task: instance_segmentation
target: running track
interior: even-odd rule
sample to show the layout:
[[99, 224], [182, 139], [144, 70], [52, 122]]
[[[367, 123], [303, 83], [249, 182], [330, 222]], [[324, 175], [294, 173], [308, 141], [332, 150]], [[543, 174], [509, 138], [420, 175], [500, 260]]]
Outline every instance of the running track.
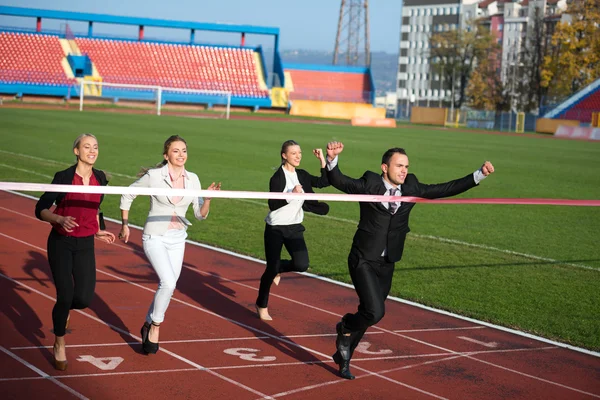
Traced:
[[[334, 350], [334, 326], [342, 314], [357, 307], [357, 299], [352, 289], [300, 274], [285, 274], [279, 287], [273, 287], [269, 310], [275, 321], [266, 324], [255, 317], [254, 302], [263, 265], [251, 260], [189, 244], [186, 249], [185, 266], [161, 333], [161, 350], [155, 355], [142, 355], [138, 332], [158, 281], [141, 251], [141, 232], [134, 229], [130, 243], [97, 244], [97, 293], [91, 308], [72, 313], [67, 343], [68, 371], [54, 371], [51, 362], [51, 311], [55, 293], [46, 259], [45, 244], [49, 227], [33, 217], [34, 200], [0, 191], [0, 308], [0, 392], [4, 399], [42, 398], [147, 399], [199, 398], [372, 399], [382, 398], [407, 399], [600, 399], [600, 358], [388, 299], [386, 318], [367, 333], [352, 362], [356, 381], [341, 380], [330, 357]], [[118, 226], [110, 222], [107, 229], [117, 233]]]

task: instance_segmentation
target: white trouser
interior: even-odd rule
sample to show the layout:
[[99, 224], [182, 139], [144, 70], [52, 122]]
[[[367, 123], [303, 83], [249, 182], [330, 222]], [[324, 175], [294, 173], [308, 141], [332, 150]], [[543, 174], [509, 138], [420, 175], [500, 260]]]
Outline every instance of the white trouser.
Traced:
[[142, 237], [144, 250], [147, 257], [158, 276], [160, 281], [155, 296], [146, 316], [147, 323], [160, 323], [164, 321], [164, 317], [174, 291], [181, 272], [184, 257], [185, 241], [187, 237], [186, 229], [181, 230], [169, 230], [163, 235], [148, 235], [144, 234]]

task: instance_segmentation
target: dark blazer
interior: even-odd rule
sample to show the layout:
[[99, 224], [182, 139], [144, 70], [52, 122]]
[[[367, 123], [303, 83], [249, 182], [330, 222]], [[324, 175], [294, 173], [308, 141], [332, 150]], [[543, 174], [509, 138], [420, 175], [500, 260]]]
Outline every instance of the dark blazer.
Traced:
[[[380, 257], [386, 247], [387, 249], [387, 257], [390, 262], [398, 262], [402, 256], [406, 234], [410, 231], [408, 223], [410, 212], [416, 203], [402, 202], [394, 215], [379, 202], [360, 202], [360, 220], [353, 241], [353, 251], [357, 252], [359, 257], [375, 261]], [[414, 174], [408, 174], [400, 189], [403, 196], [413, 196], [431, 199], [454, 196], [476, 186], [472, 173], [457, 180], [439, 184], [426, 184], [420, 183]], [[364, 194], [383, 195], [386, 191], [381, 175], [367, 170], [360, 179], [350, 178], [342, 174], [337, 165], [328, 174], [329, 182], [337, 189], [350, 194]]]
[[[38, 201], [35, 208], [35, 214], [38, 219], [41, 219], [41, 211], [45, 209], [50, 209], [55, 202], [58, 206], [65, 197], [67, 193], [49, 192], [45, 192]], [[51, 183], [54, 184], [72, 184], [76, 169], [76, 164], [64, 170], [56, 173]], [[107, 186], [108, 181], [104, 172], [96, 169], [91, 169], [94, 175], [101, 186]], [[103, 229], [103, 221], [101, 220], [100, 228]], [[100, 204], [105, 196], [101, 195]]]
[[[314, 193], [313, 188], [322, 188], [330, 186], [328, 179], [326, 168], [322, 168], [320, 177], [314, 176], [310, 174], [306, 171], [301, 169], [296, 169], [297, 176], [299, 181], [302, 186], [305, 193]], [[270, 180], [269, 187], [269, 192], [283, 192], [286, 185], [286, 179], [282, 167], [279, 167]], [[310, 212], [321, 215], [326, 215], [329, 211], [329, 207], [327, 203], [321, 202], [314, 200], [305, 200], [302, 207], [304, 211]], [[286, 200], [274, 199], [269, 199], [268, 201], [269, 209], [272, 211], [276, 210], [288, 204]]]

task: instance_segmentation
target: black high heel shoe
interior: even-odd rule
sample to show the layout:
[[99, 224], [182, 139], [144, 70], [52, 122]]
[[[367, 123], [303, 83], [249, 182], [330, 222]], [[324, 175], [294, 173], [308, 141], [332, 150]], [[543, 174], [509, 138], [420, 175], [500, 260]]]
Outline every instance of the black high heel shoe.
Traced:
[[[149, 341], [149, 335], [150, 325], [146, 321], [141, 329], [142, 347], [144, 353], [149, 354], [156, 354], [159, 349], [159, 343], [156, 343]], [[157, 326], [161, 325], [156, 323], [152, 322], [152, 325]]]

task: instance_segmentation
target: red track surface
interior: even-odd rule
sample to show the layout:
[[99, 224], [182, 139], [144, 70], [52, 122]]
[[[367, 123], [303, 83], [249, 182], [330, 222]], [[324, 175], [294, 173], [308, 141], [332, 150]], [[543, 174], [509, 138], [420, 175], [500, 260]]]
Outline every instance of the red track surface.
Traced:
[[[334, 326], [343, 313], [355, 309], [357, 302], [354, 290], [299, 274], [284, 275], [279, 287], [273, 287], [269, 310], [275, 321], [264, 323], [255, 316], [254, 303], [263, 264], [192, 245], [186, 248], [185, 266], [161, 332], [161, 350], [155, 355], [142, 355], [138, 332], [158, 283], [141, 250], [141, 233], [134, 230], [130, 243], [108, 245], [97, 242], [97, 293], [90, 309], [71, 313], [70, 332], [66, 337], [69, 366], [65, 373], [54, 370], [51, 363], [51, 311], [55, 294], [45, 253], [48, 225], [33, 218], [34, 201], [0, 191], [0, 308], [0, 391], [3, 399], [60, 398], [128, 399], [219, 398], [252, 399], [264, 397], [294, 399], [373, 399], [377, 398], [410, 399], [452, 398], [457, 399], [577, 399], [600, 398], [600, 358], [389, 300], [385, 319], [367, 333], [353, 360], [354, 381], [341, 380], [330, 357], [334, 350]], [[117, 232], [117, 226], [109, 223], [108, 229]]]

